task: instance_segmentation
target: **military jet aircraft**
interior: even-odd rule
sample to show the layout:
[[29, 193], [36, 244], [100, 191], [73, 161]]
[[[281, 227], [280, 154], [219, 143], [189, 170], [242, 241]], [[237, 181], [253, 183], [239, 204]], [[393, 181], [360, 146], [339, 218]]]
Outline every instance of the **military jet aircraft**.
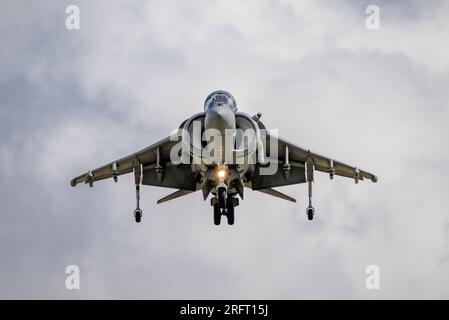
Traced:
[[158, 204], [201, 190], [204, 200], [211, 196], [210, 203], [213, 208], [214, 224], [219, 226], [222, 216], [226, 216], [229, 225], [234, 225], [234, 209], [239, 203], [239, 199], [244, 200], [244, 187], [286, 200], [296, 202], [293, 198], [272, 188], [293, 184], [308, 183], [308, 196], [309, 204], [305, 212], [309, 220], [313, 219], [315, 211], [312, 205], [312, 184], [314, 180], [314, 171], [326, 172], [332, 180], [335, 175], [353, 179], [357, 184], [360, 180], [369, 179], [376, 183], [378, 179], [374, 174], [321, 155], [299, 146], [277, 136], [277, 131], [267, 130], [262, 122], [260, 113], [252, 116], [238, 111], [236, 101], [230, 93], [220, 90], [209, 93], [204, 104], [204, 112], [198, 113], [181, 123], [178, 130], [168, 137], [144, 149], [79, 176], [71, 180], [71, 187], [83, 182], [93, 187], [94, 182], [109, 178], [117, 182], [120, 175], [134, 173], [137, 205], [134, 214], [135, 222], [141, 222], [142, 212], [139, 206], [141, 185], [156, 186], [177, 189], [176, 191], [158, 200]]

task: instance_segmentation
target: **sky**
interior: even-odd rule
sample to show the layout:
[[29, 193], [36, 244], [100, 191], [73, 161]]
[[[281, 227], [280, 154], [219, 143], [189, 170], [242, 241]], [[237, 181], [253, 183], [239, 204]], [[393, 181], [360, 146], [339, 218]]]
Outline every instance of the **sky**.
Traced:
[[[448, 209], [449, 125], [449, 1], [243, 1], [36, 1], [1, 1], [0, 7], [0, 298], [59, 299], [449, 299], [449, 214]], [[202, 111], [203, 101], [210, 92], [220, 89], [233, 93], [240, 111], [250, 114], [261, 112], [265, 126], [279, 130], [279, 135], [317, 152], [374, 173], [380, 178], [376, 185], [367, 180], [356, 185], [351, 180], [337, 177], [331, 182], [326, 174], [316, 174], [314, 188], [315, 220], [306, 220], [307, 194], [306, 184], [278, 188], [298, 200], [296, 204], [248, 190], [236, 211], [236, 225], [213, 226], [212, 208], [198, 192], [158, 206], [155, 201], [172, 190], [143, 186], [141, 204], [144, 214], [142, 223], [135, 224], [132, 213], [135, 207], [133, 176], [121, 176], [118, 184], [102, 180], [91, 189], [83, 184], [72, 189], [68, 183], [73, 177], [131, 153], [165, 137], [190, 115]], [[80, 290], [68, 290], [65, 285], [67, 265], [80, 267]], [[66, 29], [66, 6], [77, 5], [80, 10], [80, 30]], [[379, 267], [380, 289], [369, 291], [365, 285], [367, 265]], [[366, 28], [367, 8], [370, 4], [379, 7], [380, 29]]]

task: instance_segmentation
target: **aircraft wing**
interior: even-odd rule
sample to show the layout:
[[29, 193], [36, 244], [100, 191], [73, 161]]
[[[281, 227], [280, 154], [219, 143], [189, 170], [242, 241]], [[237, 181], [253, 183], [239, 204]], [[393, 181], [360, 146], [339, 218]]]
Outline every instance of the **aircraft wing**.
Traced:
[[145, 170], [154, 169], [156, 167], [158, 152], [159, 152], [160, 161], [163, 163], [170, 161], [170, 151], [173, 145], [177, 144], [177, 141], [170, 141], [170, 137], [168, 137], [150, 146], [130, 155], [102, 166], [94, 170], [89, 171], [71, 180], [71, 185], [75, 186], [80, 183], [87, 183], [92, 184], [93, 182], [133, 172], [134, 167], [141, 164], [145, 174]]
[[[282, 138], [278, 138], [278, 156], [281, 161], [285, 162], [286, 148], [288, 148], [289, 154], [289, 161], [292, 167], [299, 166], [305, 166], [306, 162], [312, 164], [315, 170], [328, 173], [328, 174], [341, 176], [353, 179], [357, 182], [360, 180], [369, 179], [373, 182], [377, 182], [378, 178], [373, 174], [367, 171], [359, 169], [358, 167], [346, 164], [328, 157], [323, 156], [308, 149], [304, 148], [292, 143], [287, 140]], [[267, 134], [267, 142], [269, 136]]]

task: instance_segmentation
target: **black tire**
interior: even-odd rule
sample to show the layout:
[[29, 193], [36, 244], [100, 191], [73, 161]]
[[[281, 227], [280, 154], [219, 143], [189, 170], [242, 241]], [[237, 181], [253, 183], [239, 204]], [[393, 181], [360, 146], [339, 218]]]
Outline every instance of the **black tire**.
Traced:
[[135, 214], [135, 221], [136, 223], [140, 223], [141, 221], [142, 216], [142, 212], [140, 211], [136, 211]]
[[225, 209], [226, 207], [226, 188], [222, 187], [220, 187], [217, 192], [218, 200], [218, 205], [220, 209]]
[[308, 219], [309, 220], [313, 220], [313, 216], [314, 218], [315, 211], [313, 207], [309, 206], [306, 211]]
[[233, 225], [235, 220], [234, 217], [234, 207], [232, 201], [232, 199], [228, 199], [227, 213], [226, 213], [228, 225]]
[[217, 203], [216, 205], [215, 203], [214, 208], [214, 224], [216, 225], [220, 225], [221, 221], [221, 211]]

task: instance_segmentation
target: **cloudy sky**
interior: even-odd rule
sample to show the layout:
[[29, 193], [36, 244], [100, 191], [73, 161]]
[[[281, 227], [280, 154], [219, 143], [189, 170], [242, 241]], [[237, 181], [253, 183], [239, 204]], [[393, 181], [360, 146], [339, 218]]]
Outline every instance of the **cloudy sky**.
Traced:
[[[220, 298], [251, 299], [348, 298], [352, 299], [449, 298], [449, 185], [447, 177], [449, 170], [449, 1], [263, 1], [6, 1], [0, 2], [0, 298]], [[296, 204], [248, 191], [236, 212], [236, 225], [214, 227], [211, 208], [198, 193], [158, 206], [155, 201], [171, 190], [145, 187], [142, 193], [143, 222], [135, 225], [132, 214], [135, 205], [133, 176], [124, 176], [118, 184], [105, 180], [91, 189], [83, 185], [71, 189], [69, 182], [72, 177], [142, 148], [168, 135], [186, 117], [202, 110], [202, 103], [209, 92], [225, 88], [235, 96], [240, 110], [252, 114], [262, 111], [266, 126], [279, 129], [280, 135], [320, 153], [373, 172], [380, 176], [377, 184], [316, 176], [314, 199], [317, 216], [313, 223], [306, 219], [307, 193], [305, 184], [280, 189], [298, 199]], [[81, 268], [80, 290], [65, 289], [65, 268], [74, 264]], [[376, 264], [380, 270], [380, 290], [365, 289], [365, 267]], [[80, 30], [67, 30], [65, 8], [72, 3], [80, 7]], [[380, 8], [380, 30], [367, 30], [365, 8], [372, 3]]]

